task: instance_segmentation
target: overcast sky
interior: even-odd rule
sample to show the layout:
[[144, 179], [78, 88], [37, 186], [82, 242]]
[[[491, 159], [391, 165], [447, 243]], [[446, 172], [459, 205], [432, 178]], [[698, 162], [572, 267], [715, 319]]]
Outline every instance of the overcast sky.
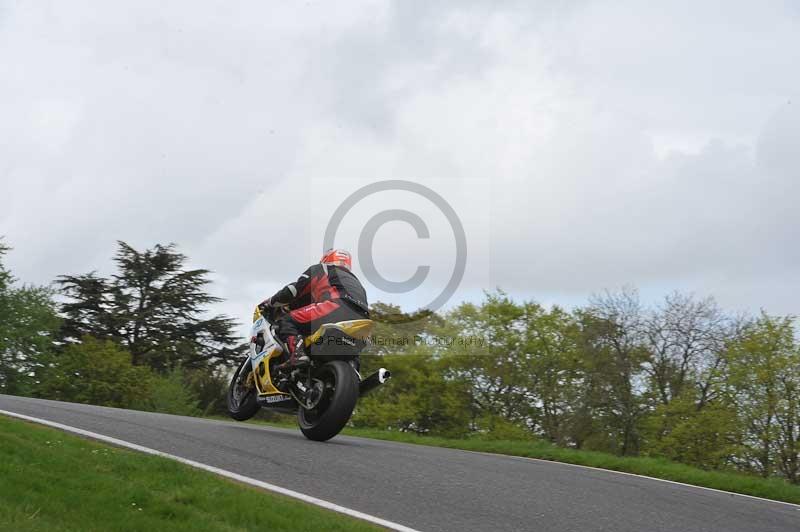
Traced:
[[[293, 2], [0, 2], [0, 233], [15, 248], [7, 263], [26, 282], [48, 283], [61, 273], [108, 272], [117, 238], [140, 248], [175, 241], [194, 264], [215, 271], [215, 292], [228, 300], [218, 308], [245, 320], [254, 305], [319, 258], [325, 226], [338, 205], [359, 187], [385, 179], [402, 179], [425, 184], [448, 201], [463, 223], [468, 245], [466, 274], [452, 301], [480, 298], [481, 289], [501, 287], [515, 296], [571, 305], [605, 289], [635, 284], [648, 299], [679, 289], [714, 296], [728, 309], [800, 314], [800, 183], [800, 5], [796, 2], [518, 2]], [[442, 290], [455, 264], [455, 238], [444, 216], [429, 200], [408, 192], [382, 192], [360, 202], [345, 216], [335, 243], [355, 251], [362, 227], [374, 215], [389, 208], [413, 211], [427, 224], [431, 238], [419, 238], [407, 223], [392, 221], [377, 231], [373, 255], [378, 272], [390, 280], [406, 280], [420, 264], [432, 266], [426, 282], [409, 294], [388, 294], [369, 286], [371, 300], [395, 301], [410, 309], [426, 303]]]

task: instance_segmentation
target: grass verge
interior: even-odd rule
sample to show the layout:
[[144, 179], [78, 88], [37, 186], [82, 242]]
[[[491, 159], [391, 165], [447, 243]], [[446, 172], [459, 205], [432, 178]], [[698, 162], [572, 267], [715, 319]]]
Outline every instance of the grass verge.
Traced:
[[[800, 485], [794, 485], [777, 478], [764, 478], [735, 472], [709, 471], [660, 458], [640, 457], [623, 457], [601, 452], [579, 450], [557, 447], [547, 442], [534, 440], [494, 440], [475, 437], [463, 439], [453, 439], [376, 429], [358, 428], [347, 428], [342, 433], [347, 435], [382, 440], [524, 457], [588, 466], [636, 474], [785, 502], [800, 504]], [[286, 428], [295, 426], [287, 417], [287, 422], [252, 421], [256, 422]]]
[[29, 531], [153, 531], [160, 530], [200, 532], [261, 530], [280, 531], [373, 531], [381, 529], [369, 524], [291, 499], [239, 484], [164, 458], [145, 455], [93, 442], [55, 430], [0, 416], [0, 530]]

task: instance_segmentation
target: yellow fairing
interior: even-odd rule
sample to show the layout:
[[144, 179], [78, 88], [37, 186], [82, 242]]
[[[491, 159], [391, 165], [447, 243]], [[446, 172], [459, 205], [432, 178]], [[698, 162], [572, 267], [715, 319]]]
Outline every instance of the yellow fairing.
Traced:
[[323, 324], [314, 334], [306, 338], [304, 342], [306, 346], [312, 345], [324, 334], [327, 329], [338, 329], [349, 336], [359, 340], [368, 340], [374, 327], [374, 321], [367, 319], [360, 319], [356, 320], [351, 320], [334, 323]]
[[278, 349], [274, 349], [262, 358], [254, 373], [258, 391], [260, 395], [265, 395], [284, 394], [274, 387], [270, 377], [269, 364], [271, 359], [281, 355], [281, 351]]
[[[264, 356], [261, 360], [258, 366], [253, 373], [257, 390], [260, 395], [288, 395], [276, 389], [272, 382], [269, 368], [271, 359], [280, 356], [282, 353], [280, 349], [274, 349]], [[262, 314], [257, 306], [253, 314], [253, 324], [262, 317]]]

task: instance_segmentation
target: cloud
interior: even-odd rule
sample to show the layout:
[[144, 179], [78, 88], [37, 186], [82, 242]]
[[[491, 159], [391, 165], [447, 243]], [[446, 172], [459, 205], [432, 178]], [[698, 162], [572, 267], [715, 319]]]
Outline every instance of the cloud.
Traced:
[[[343, 5], [197, 2], [179, 3], [7, 5], [0, 13], [0, 229], [17, 250], [9, 258], [18, 276], [30, 282], [48, 282], [58, 274], [107, 269], [116, 238], [142, 247], [175, 240], [195, 263], [215, 270], [218, 294], [230, 300], [220, 308], [246, 319], [252, 303], [292, 278], [320, 253], [325, 225], [338, 204], [357, 188], [380, 179], [407, 179], [430, 186], [453, 206], [465, 226], [469, 248], [466, 276], [454, 299], [477, 297], [481, 289], [501, 286], [520, 296], [570, 303], [590, 293], [631, 283], [655, 290], [679, 288], [718, 295], [723, 305], [797, 313], [800, 255], [796, 244], [800, 117], [798, 13], [785, 4], [725, 3], [725, 18], [712, 3], [655, 5], [585, 2], [570, 5], [367, 1]], [[450, 225], [428, 200], [403, 191], [366, 199], [349, 213], [336, 240], [354, 249], [364, 222], [383, 209], [402, 208], [419, 213], [430, 229], [430, 239], [419, 239], [405, 223], [389, 223], [377, 233], [374, 258], [381, 274], [395, 280], [407, 278], [419, 264], [432, 264], [431, 277], [412, 294], [389, 294], [371, 289], [372, 299], [395, 300], [408, 307], [424, 304], [444, 286], [455, 260]]]

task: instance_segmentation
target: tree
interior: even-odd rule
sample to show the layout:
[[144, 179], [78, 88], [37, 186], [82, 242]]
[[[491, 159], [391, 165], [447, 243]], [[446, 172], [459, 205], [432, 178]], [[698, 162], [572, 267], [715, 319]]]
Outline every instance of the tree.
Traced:
[[134, 364], [144, 364], [163, 372], [179, 366], [188, 369], [234, 363], [241, 353], [243, 346], [237, 345], [234, 320], [222, 315], [207, 317], [206, 306], [221, 301], [207, 292], [209, 270], [202, 269], [185, 269], [187, 257], [177, 252], [174, 243], [166, 246], [157, 245], [152, 249], [141, 252], [121, 241], [115, 259], [118, 272], [109, 278], [98, 277], [94, 272], [77, 276], [61, 276], [58, 281], [69, 301], [60, 308], [65, 317], [62, 333], [68, 341], [76, 341], [85, 335], [116, 342], [132, 354]]
[[625, 290], [617, 294], [608, 293], [593, 298], [588, 308], [576, 311], [580, 329], [578, 346], [583, 374], [582, 392], [577, 406], [578, 418], [575, 423], [580, 432], [576, 434], [576, 445], [614, 452], [624, 455], [635, 454], [639, 451], [639, 423], [646, 410], [646, 404], [641, 394], [641, 386], [644, 376], [644, 365], [649, 357], [643, 332], [643, 313], [636, 291]]
[[513, 423], [531, 427], [536, 414], [533, 388], [535, 376], [529, 371], [528, 364], [529, 360], [523, 336], [530, 313], [526, 315], [525, 308], [517, 304], [502, 292], [487, 294], [481, 305], [466, 303], [460, 305], [447, 315], [449, 330], [447, 334], [453, 337], [480, 338], [484, 340], [483, 346], [472, 343], [456, 344], [450, 350], [452, 357], [452, 371], [457, 378], [469, 383], [472, 390], [472, 403], [469, 407], [473, 420], [474, 428], [479, 428], [477, 422], [502, 418]]
[[373, 344], [367, 353], [372, 357], [396, 353], [412, 349], [420, 342], [429, 337], [443, 324], [442, 318], [432, 311], [425, 309], [418, 310], [414, 312], [403, 312], [399, 306], [377, 302], [370, 306], [370, 317], [374, 323], [375, 327], [372, 334]]
[[697, 407], [701, 408], [714, 398], [713, 393], [716, 389], [713, 385], [718, 378], [724, 359], [724, 350], [726, 343], [734, 333], [737, 324], [723, 313], [712, 298], [697, 300], [691, 296], [680, 294], [676, 292], [666, 297], [660, 308], [650, 313], [643, 323], [647, 346], [651, 356], [644, 366], [650, 382], [653, 398], [662, 405], [667, 405], [675, 398], [684, 394], [688, 386], [695, 387], [688, 394], [697, 394]]
[[447, 315], [450, 336], [454, 337], [483, 339], [483, 344], [473, 342], [455, 343], [447, 351], [451, 358], [451, 372], [471, 385], [473, 401], [472, 410], [477, 428], [488, 428], [492, 431], [498, 425], [495, 420], [501, 419], [518, 427], [525, 427], [555, 443], [567, 442], [567, 429], [574, 402], [576, 380], [578, 376], [575, 336], [576, 330], [575, 322], [571, 315], [556, 306], [549, 310], [532, 301], [517, 303], [502, 292], [487, 294], [481, 305], [462, 304]]
[[718, 468], [729, 463], [734, 454], [738, 426], [735, 405], [727, 393], [724, 384], [726, 365], [725, 349], [728, 343], [734, 340], [744, 323], [742, 319], [734, 319], [723, 313], [712, 298], [699, 299], [675, 292], [665, 297], [661, 305], [647, 312], [642, 325], [648, 357], [643, 365], [647, 378], [644, 400], [649, 404], [649, 412], [642, 421], [643, 447], [647, 454], [660, 455], [704, 468]]
[[56, 314], [51, 292], [48, 288], [30, 286], [14, 287], [15, 279], [2, 263], [3, 255], [10, 249], [0, 241], [0, 393], [17, 394], [30, 394], [31, 375], [42, 355], [52, 348], [53, 336], [59, 325], [59, 320]]
[[732, 343], [727, 353], [729, 368], [729, 385], [735, 397], [742, 425], [743, 452], [740, 457], [740, 466], [746, 469], [753, 468], [766, 478], [777, 470], [794, 483], [800, 482], [800, 350], [795, 340], [793, 319], [789, 317], [775, 317], [762, 313], [759, 319], [746, 329], [741, 339]]
[[576, 388], [580, 385], [582, 368], [577, 351], [577, 336], [578, 328], [573, 316], [556, 306], [547, 311], [540, 305], [528, 302], [524, 306], [526, 327], [524, 333], [527, 368], [533, 377], [532, 385], [534, 412], [534, 424], [545, 438], [554, 443], [565, 444], [570, 442], [569, 426], [574, 412], [574, 407], [578, 394]]
[[401, 353], [385, 356], [384, 361], [392, 371], [391, 385], [378, 390], [360, 400], [353, 420], [354, 426], [369, 426], [417, 433], [461, 437], [470, 432], [469, 389], [463, 382], [447, 378], [448, 361], [435, 357], [430, 347], [420, 345]]
[[369, 426], [421, 433], [463, 437], [469, 430], [469, 399], [468, 388], [456, 380], [449, 378], [447, 361], [443, 360], [433, 341], [444, 323], [442, 317], [428, 310], [424, 310], [408, 313], [393, 305], [374, 303], [370, 310], [371, 319], [375, 322], [372, 345], [361, 355], [361, 372], [366, 376], [384, 365], [392, 370], [391, 385], [380, 388], [360, 401], [353, 419], [355, 426]]

